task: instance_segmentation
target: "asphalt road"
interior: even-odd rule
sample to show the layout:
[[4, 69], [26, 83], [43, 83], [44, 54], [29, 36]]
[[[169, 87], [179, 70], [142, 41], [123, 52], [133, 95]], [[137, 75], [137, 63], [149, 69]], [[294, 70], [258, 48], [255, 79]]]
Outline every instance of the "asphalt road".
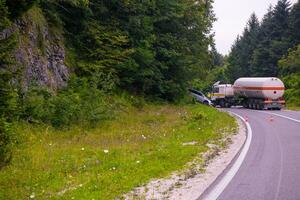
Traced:
[[[243, 161], [238, 170], [224, 190], [220, 194], [217, 199], [224, 200], [300, 200], [300, 112], [292, 111], [258, 111], [239, 108], [226, 109], [248, 119], [252, 132], [252, 138], [249, 148]], [[215, 190], [212, 189], [222, 180], [222, 175], [210, 188], [205, 194], [204, 197]]]

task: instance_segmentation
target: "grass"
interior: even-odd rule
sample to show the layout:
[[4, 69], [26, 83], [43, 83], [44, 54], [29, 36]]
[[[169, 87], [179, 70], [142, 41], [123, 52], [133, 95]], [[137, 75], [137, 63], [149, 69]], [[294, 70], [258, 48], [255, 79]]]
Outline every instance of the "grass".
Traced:
[[289, 110], [291, 110], [300, 111], [300, 106], [295, 104], [287, 104], [286, 108]]
[[[231, 133], [237, 128], [233, 118], [212, 108], [200, 105], [185, 106], [165, 105], [147, 105], [141, 110], [131, 108], [119, 115], [117, 119], [104, 122], [92, 129], [84, 129], [80, 127], [73, 127], [67, 130], [57, 130], [43, 125], [37, 126], [21, 123], [16, 126], [20, 136], [20, 143], [16, 149], [11, 164], [0, 171], [0, 199], [12, 200], [29, 199], [114, 199], [138, 186], [147, 183], [150, 179], [168, 176], [173, 171], [182, 169], [200, 153], [208, 150], [207, 143], [215, 142], [224, 137], [224, 133]], [[185, 146], [181, 143], [195, 141], [196, 145]]]

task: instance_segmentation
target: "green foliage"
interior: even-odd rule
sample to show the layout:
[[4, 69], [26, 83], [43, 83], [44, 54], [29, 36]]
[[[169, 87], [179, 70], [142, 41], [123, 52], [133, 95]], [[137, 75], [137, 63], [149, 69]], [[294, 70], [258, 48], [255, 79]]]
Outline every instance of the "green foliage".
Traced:
[[[208, 46], [212, 45], [211, 29], [214, 18], [212, 11], [212, 0], [202, 1], [197, 2], [176, 0], [167, 1], [161, 0], [129, 0], [123, 1], [87, 0], [0, 0], [0, 32], [5, 29], [7, 37], [0, 39], [0, 118], [4, 120], [2, 125], [13, 120], [14, 116], [20, 111], [20, 118], [33, 123], [46, 123], [58, 128], [68, 127], [74, 124], [93, 125], [106, 119], [112, 118], [119, 108], [121, 103], [116, 102], [111, 96], [113, 92], [126, 90], [141, 98], [133, 98], [129, 100], [132, 105], [140, 109], [146, 104], [142, 97], [146, 96], [150, 99], [161, 99], [169, 101], [176, 101], [182, 97], [194, 79], [204, 78], [211, 69], [220, 62], [220, 56], [215, 50], [213, 53], [208, 50]], [[14, 64], [13, 53], [16, 46], [16, 33], [10, 33], [14, 30], [9, 29], [11, 22], [19, 19], [30, 9], [31, 18], [36, 19], [37, 28], [47, 25], [50, 31], [60, 30], [64, 35], [67, 55], [66, 62], [78, 78], [71, 79], [67, 88], [55, 92], [39, 86], [30, 87], [27, 91], [23, 88], [18, 102], [17, 100], [15, 75], [11, 68]], [[43, 32], [41, 28], [37, 36], [37, 45], [43, 54], [47, 53], [47, 44], [43, 39]], [[3, 134], [7, 136], [11, 134], [2, 127]], [[215, 64], [211, 64], [214, 57]]]
[[293, 46], [298, 45], [300, 42], [300, 4], [298, 0], [298, 3], [297, 3], [292, 7], [289, 18], [289, 29], [288, 33], [289, 37], [289, 41], [291, 42]]
[[[142, 2], [137, 0], [123, 1], [114, 1], [92, 0], [84, 4], [73, 3], [69, 1], [42, 1], [41, 6], [51, 22], [63, 25], [67, 40], [67, 47], [74, 49], [76, 56], [74, 69], [77, 76], [90, 78], [110, 76], [111, 84], [135, 94], [148, 96], [173, 101], [182, 97], [192, 79], [205, 76], [207, 69], [211, 67], [211, 56], [207, 46], [211, 43], [210, 31], [214, 17], [212, 13], [211, 0], [205, 3], [183, 2], [178, 0], [166, 1], [157, 0], [153, 1], [147, 0]], [[103, 80], [97, 84], [97, 88], [103, 88]]]
[[58, 94], [54, 95], [45, 88], [33, 87], [27, 92], [23, 98], [22, 103], [23, 110], [22, 113], [22, 117], [30, 122], [39, 122], [48, 123], [56, 127], [66, 127], [72, 125], [72, 124], [93, 125], [104, 120], [114, 117], [114, 112], [117, 112], [118, 105], [102, 91], [98, 89], [95, 84], [91, 83], [85, 79], [74, 78], [72, 79], [68, 88], [59, 92]]
[[300, 107], [300, 44], [294, 49], [290, 50], [288, 55], [284, 57], [278, 62], [280, 70], [280, 73], [283, 78], [283, 80], [287, 89], [285, 96], [289, 103], [291, 105]]
[[9, 14], [10, 19], [15, 19], [19, 17], [25, 12], [33, 6], [39, 0], [3, 0], [5, 1], [8, 8]]
[[[12, 53], [16, 45], [16, 41], [15, 34], [12, 33], [7, 36], [0, 38], [0, 168], [7, 164], [11, 158], [12, 147], [14, 139], [13, 132], [10, 127], [12, 127], [10, 123], [14, 118], [16, 114], [17, 106], [17, 95], [12, 85], [12, 81], [13, 73], [11, 67], [10, 67], [14, 60], [12, 56]], [[9, 13], [4, 0], [0, 0], [0, 32], [4, 31], [5, 29], [9, 27], [11, 23], [9, 19]]]
[[16, 141], [16, 137], [13, 134], [13, 132], [11, 128], [11, 124], [7, 122], [5, 118], [1, 117], [3, 118], [0, 118], [0, 169], [4, 166], [11, 160], [12, 154], [12, 147]]
[[300, 71], [300, 43], [295, 49], [291, 49], [288, 54], [288, 55], [282, 58], [278, 63], [280, 68], [280, 72], [282, 76], [288, 75], [294, 73], [299, 73]]
[[227, 65], [222, 66], [224, 67], [217, 67], [211, 70], [208, 74], [204, 81], [201, 79], [195, 79], [192, 83], [193, 88], [197, 89], [204, 92], [205, 93], [211, 92], [212, 86], [212, 85], [218, 81], [221, 81], [221, 83], [228, 83], [229, 81], [226, 73], [227, 69]]
[[240, 77], [246, 76], [250, 76], [248, 75], [254, 72], [254, 71], [250, 66], [250, 60], [255, 49], [257, 47], [259, 30], [259, 23], [257, 18], [255, 14], [252, 14], [243, 33], [243, 36], [237, 38], [234, 45], [233, 44], [232, 49], [228, 59], [228, 64], [229, 62], [228, 68], [227, 75], [231, 81], [233, 81]]
[[300, 107], [300, 71], [296, 72], [298, 73], [294, 73], [287, 75], [282, 78], [285, 84], [286, 88], [285, 94], [284, 96], [287, 102], [288, 107]]
[[291, 32], [295, 32], [298, 19], [296, 17], [299, 11], [299, 2], [294, 5], [292, 11], [289, 1], [285, 0], [279, 0], [274, 8], [270, 7], [267, 13], [260, 24], [255, 16], [252, 15], [242, 36], [237, 39], [228, 58], [229, 65], [227, 74], [231, 81], [244, 76], [250, 77], [277, 76], [279, 75], [279, 71], [277, 61], [288, 52], [286, 51], [293, 46], [297, 40], [298, 34], [290, 34]]

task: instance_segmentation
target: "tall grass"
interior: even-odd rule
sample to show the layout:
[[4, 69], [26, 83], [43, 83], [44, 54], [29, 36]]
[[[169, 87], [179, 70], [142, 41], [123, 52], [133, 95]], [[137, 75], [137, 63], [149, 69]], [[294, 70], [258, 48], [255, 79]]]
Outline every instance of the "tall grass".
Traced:
[[62, 128], [70, 126], [74, 124], [79, 124], [88, 126], [93, 125], [101, 121], [113, 118], [122, 105], [122, 102], [118, 101], [121, 98], [114, 98], [110, 95], [97, 88], [97, 86], [88, 80], [84, 79], [75, 78], [70, 81], [68, 88], [60, 91], [56, 94], [45, 88], [37, 87], [31, 87], [22, 98], [21, 109], [21, 118], [29, 122], [38, 123], [46, 123], [58, 128]]
[[[184, 168], [186, 163], [192, 160], [200, 153], [208, 150], [207, 143], [215, 142], [224, 137], [224, 133], [229, 134], [235, 130], [235, 122], [231, 117], [212, 108], [199, 105], [189, 106], [155, 105], [147, 105], [138, 109], [131, 107], [111, 120], [104, 121], [95, 125], [94, 128], [86, 129], [79, 124], [64, 130], [53, 128], [48, 125], [40, 125], [24, 123], [17, 124], [17, 129], [20, 135], [20, 144], [15, 151], [11, 164], [0, 171], [0, 199], [113, 199], [120, 196], [135, 187], [144, 184], [151, 179], [169, 175], [172, 171]], [[181, 144], [193, 141], [198, 143], [187, 147]]]

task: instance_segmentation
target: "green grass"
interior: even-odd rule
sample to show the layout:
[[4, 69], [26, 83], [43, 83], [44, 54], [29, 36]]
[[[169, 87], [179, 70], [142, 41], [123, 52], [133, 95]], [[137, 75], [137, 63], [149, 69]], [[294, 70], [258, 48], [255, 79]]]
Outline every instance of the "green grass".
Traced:
[[300, 106], [294, 105], [287, 105], [286, 109], [287, 108], [289, 110], [291, 110], [300, 111]]
[[295, 101], [290, 102], [292, 101], [287, 101], [286, 108], [286, 109], [291, 110], [300, 111], [300, 107], [299, 100]]
[[[200, 153], [209, 150], [205, 144], [215, 142], [224, 137], [224, 133], [228, 134], [233, 132], [237, 127], [233, 118], [212, 108], [200, 105], [185, 106], [163, 105], [149, 105], [140, 110], [130, 108], [114, 120], [105, 122], [92, 129], [85, 129], [78, 127], [73, 127], [67, 130], [58, 130], [45, 126], [35, 126], [23, 123], [16, 126], [20, 136], [20, 143], [15, 150], [11, 164], [0, 171], [0, 199], [13, 200], [26, 199], [114, 199], [136, 187], [146, 183], [151, 179], [168, 176], [173, 171], [182, 169]], [[195, 141], [197, 145], [185, 146], [181, 143]], [[103, 152], [108, 149], [108, 153]]]

